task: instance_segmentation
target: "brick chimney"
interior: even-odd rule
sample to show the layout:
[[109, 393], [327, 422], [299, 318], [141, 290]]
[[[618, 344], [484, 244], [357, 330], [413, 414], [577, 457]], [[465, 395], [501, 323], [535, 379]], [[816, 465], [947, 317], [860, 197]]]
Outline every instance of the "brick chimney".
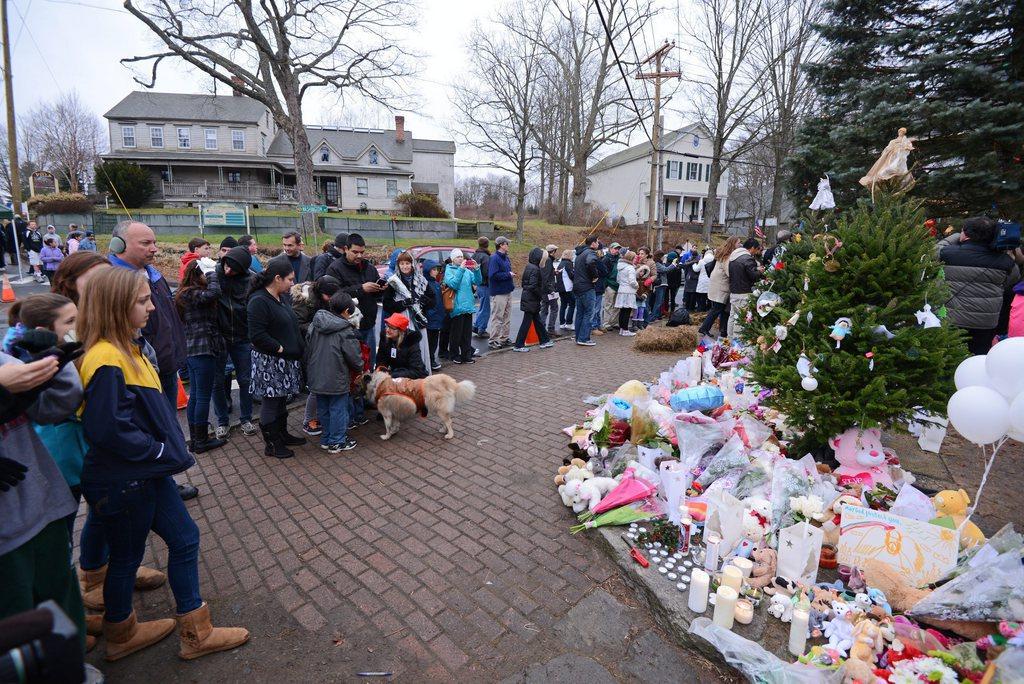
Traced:
[[396, 115], [395, 118], [395, 127], [396, 143], [404, 143], [405, 137], [404, 116]]
[[243, 85], [243, 82], [241, 78], [237, 76], [232, 76], [230, 80], [235, 86], [232, 90], [233, 96], [242, 96], [240, 89]]

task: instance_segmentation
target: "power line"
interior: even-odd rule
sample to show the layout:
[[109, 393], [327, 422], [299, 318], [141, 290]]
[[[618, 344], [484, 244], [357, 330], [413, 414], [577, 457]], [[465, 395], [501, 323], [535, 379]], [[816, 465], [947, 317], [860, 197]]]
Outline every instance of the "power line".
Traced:
[[33, 32], [18, 8], [13, 2], [11, 4], [14, 8], [22, 22], [22, 25], [28, 33], [30, 39], [35, 47], [38, 54], [45, 66], [58, 91], [61, 91], [61, 87], [52, 69], [49, 64], [44, 51], [40, 47], [34, 36]]
[[[25, 12], [25, 19], [22, 19], [22, 22], [14, 41], [13, 47], [15, 50], [21, 38], [22, 32], [26, 26], [26, 20], [30, 12], [33, 0], [29, 0], [28, 6]], [[19, 18], [21, 15], [20, 10], [19, 12]]]
[[99, 10], [126, 14], [130, 14], [130, 13], [122, 9], [114, 7], [109, 7], [82, 2], [78, 2], [74, 0], [46, 0], [44, 1], [56, 4], [73, 5]]
[[[642, 121], [644, 117], [634, 97], [626, 74], [616, 47], [608, 24], [601, 7], [600, 0], [593, 0], [610, 46], [618, 68], [625, 84], [628, 96], [638, 116], [638, 120]], [[650, 143], [654, 148], [654, 142], [650, 134], [644, 127], [644, 132]]]

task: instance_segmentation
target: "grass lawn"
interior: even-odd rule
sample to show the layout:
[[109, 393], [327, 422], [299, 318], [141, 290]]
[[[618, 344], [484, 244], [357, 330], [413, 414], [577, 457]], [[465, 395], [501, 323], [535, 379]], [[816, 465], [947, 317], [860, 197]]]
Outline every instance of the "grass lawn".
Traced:
[[[165, 215], [192, 216], [198, 217], [199, 213], [197, 208], [182, 207], [184, 208], [142, 208], [129, 210], [133, 215], [138, 214]], [[324, 212], [316, 215], [320, 217], [362, 219], [378, 221], [391, 221], [391, 216], [376, 214], [360, 214], [353, 212]], [[284, 210], [250, 209], [250, 216], [281, 217], [297, 217], [300, 213], [296, 210]], [[123, 216], [124, 210], [112, 207], [108, 209], [96, 208], [94, 212]], [[450, 221], [454, 219], [416, 218], [397, 216], [397, 220], [436, 221]]]

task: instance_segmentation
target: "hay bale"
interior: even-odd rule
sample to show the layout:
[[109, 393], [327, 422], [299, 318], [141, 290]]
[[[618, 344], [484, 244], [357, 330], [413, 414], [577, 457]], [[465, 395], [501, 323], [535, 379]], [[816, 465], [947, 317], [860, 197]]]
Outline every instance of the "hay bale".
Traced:
[[691, 325], [698, 327], [703, 323], [707, 316], [707, 311], [690, 311], [690, 317]]
[[660, 326], [649, 326], [645, 329], [640, 331], [635, 338], [634, 349], [640, 352], [679, 352], [693, 350], [696, 346], [699, 338], [696, 326], [681, 326], [674, 328], [668, 328]]

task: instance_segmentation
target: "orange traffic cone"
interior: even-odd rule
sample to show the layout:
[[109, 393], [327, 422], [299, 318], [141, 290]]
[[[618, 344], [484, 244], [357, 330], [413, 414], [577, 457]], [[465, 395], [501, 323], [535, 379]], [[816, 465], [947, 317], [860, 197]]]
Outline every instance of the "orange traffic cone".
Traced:
[[189, 400], [189, 396], [185, 391], [181, 378], [179, 376], [178, 381], [178, 385], [177, 408], [180, 410], [186, 408]]
[[2, 283], [2, 295], [0, 295], [0, 300], [3, 303], [12, 303], [16, 301], [16, 296], [14, 291], [6, 274], [3, 274]]
[[525, 345], [528, 346], [539, 344], [539, 337], [535, 327], [535, 323], [531, 322], [529, 330], [525, 340]]

